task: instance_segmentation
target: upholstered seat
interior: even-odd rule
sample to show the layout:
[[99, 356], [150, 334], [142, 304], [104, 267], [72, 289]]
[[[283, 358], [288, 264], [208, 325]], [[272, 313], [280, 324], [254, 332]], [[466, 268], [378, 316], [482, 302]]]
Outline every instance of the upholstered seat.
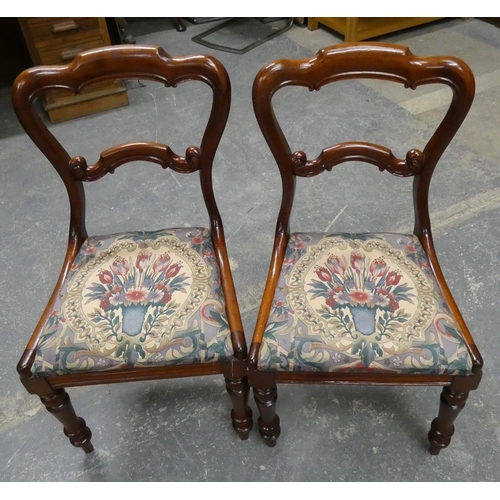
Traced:
[[368, 234], [349, 234], [293, 233], [290, 238], [260, 351], [258, 366], [259, 370], [345, 372], [377, 372], [464, 375], [471, 373], [472, 361], [459, 328], [448, 307], [432, 272], [427, 256], [416, 236], [386, 233]]
[[82, 246], [73, 264], [51, 314], [44, 327], [32, 371], [36, 377], [58, 374], [107, 370], [135, 366], [152, 366], [229, 361], [233, 355], [219, 270], [208, 230], [200, 228], [185, 228], [145, 232], [133, 232], [88, 238]]

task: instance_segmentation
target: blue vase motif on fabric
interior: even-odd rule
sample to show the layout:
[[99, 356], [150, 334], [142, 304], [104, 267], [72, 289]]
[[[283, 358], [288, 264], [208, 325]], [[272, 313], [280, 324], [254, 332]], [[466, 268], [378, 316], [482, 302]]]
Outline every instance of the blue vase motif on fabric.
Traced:
[[375, 333], [376, 327], [376, 308], [371, 308], [364, 306], [351, 306], [350, 309], [355, 327], [358, 332], [365, 335], [370, 335]]
[[141, 333], [144, 321], [148, 306], [136, 305], [125, 307], [122, 308], [123, 322], [122, 331], [127, 334], [131, 336], [135, 336]]

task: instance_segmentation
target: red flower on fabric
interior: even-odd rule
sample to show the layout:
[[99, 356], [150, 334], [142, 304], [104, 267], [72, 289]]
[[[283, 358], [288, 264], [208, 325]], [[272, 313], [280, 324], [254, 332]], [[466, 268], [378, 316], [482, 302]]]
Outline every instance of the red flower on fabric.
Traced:
[[113, 275], [109, 270], [104, 270], [100, 272], [99, 273], [99, 280], [104, 284], [109, 284], [113, 283], [114, 280]]
[[326, 264], [328, 268], [331, 272], [339, 275], [343, 275], [345, 273], [346, 267], [338, 256], [329, 255]]
[[392, 271], [387, 274], [386, 281], [387, 284], [392, 286], [393, 285], [397, 285], [399, 282], [402, 276], [399, 272], [395, 271]]
[[336, 302], [333, 296], [329, 296], [326, 300], [326, 305], [332, 308], [334, 308], [336, 304]]
[[293, 241], [292, 243], [295, 249], [300, 250], [304, 249], [306, 247], [306, 243], [297, 236]]
[[408, 242], [406, 246], [406, 251], [409, 253], [416, 253], [417, 250], [416, 247], [413, 242]]
[[365, 269], [365, 258], [359, 251], [355, 251], [351, 253], [351, 267], [353, 268], [359, 273]]
[[133, 288], [131, 289], [125, 293], [125, 297], [126, 301], [131, 302], [134, 304], [137, 304], [141, 302], [147, 301], [148, 294], [147, 290], [143, 289]]
[[331, 275], [325, 267], [321, 267], [315, 270], [315, 271], [318, 277], [321, 281], [332, 281], [332, 279]]
[[352, 301], [361, 305], [367, 304], [373, 300], [373, 294], [364, 290], [354, 290], [349, 293], [349, 296]]
[[160, 273], [164, 271], [170, 265], [171, 259], [171, 257], [167, 254], [165, 253], [156, 258], [156, 259], [153, 265], [153, 269], [155, 273]]
[[172, 295], [169, 293], [165, 293], [162, 298], [161, 301], [164, 305], [165, 304], [169, 303], [172, 299]]
[[399, 309], [399, 304], [396, 300], [392, 300], [392, 298], [389, 302], [389, 306], [387, 307], [393, 311], [397, 311], [395, 310]]
[[334, 308], [336, 304], [336, 302], [334, 296], [334, 292], [333, 290], [329, 290], [327, 293], [326, 304], [327, 305], [332, 308]]
[[387, 271], [387, 266], [385, 261], [383, 258], [379, 257], [372, 262], [370, 266], [370, 270], [371, 274], [375, 277], [380, 277], [384, 275]]
[[215, 253], [211, 250], [204, 250], [202, 253], [203, 258], [205, 258], [207, 259], [215, 257]]
[[105, 300], [100, 301], [100, 308], [104, 310], [105, 310], [109, 309], [111, 305], [110, 306], [110, 301], [107, 299], [103, 299]]
[[117, 274], [121, 276], [126, 276], [126, 275], [130, 269], [130, 266], [126, 259], [122, 257], [117, 257], [111, 266], [112, 270]]
[[177, 263], [170, 266], [165, 275], [166, 278], [171, 278], [177, 275], [180, 270], [182, 266], [178, 263]]
[[150, 261], [151, 255], [149, 252], [145, 251], [141, 251], [138, 256], [136, 260], [136, 266], [139, 270], [140, 272], [144, 272], [145, 268], [148, 266]]

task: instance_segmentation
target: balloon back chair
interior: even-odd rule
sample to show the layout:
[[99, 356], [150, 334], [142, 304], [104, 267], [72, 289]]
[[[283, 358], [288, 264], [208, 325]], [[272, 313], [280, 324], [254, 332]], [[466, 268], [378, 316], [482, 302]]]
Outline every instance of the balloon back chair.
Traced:
[[[453, 57], [415, 57], [405, 46], [374, 44], [343, 44], [321, 50], [309, 60], [279, 60], [266, 65], [256, 76], [253, 88], [253, 104], [258, 123], [279, 168], [283, 191], [270, 267], [249, 355], [249, 378], [260, 413], [259, 432], [269, 445], [274, 446], [281, 430], [275, 409], [277, 397], [276, 383], [341, 383], [346, 384], [443, 386], [438, 417], [433, 422], [429, 434], [430, 452], [435, 455], [448, 446], [454, 431], [453, 422], [466, 403], [469, 391], [477, 388], [481, 377], [482, 359], [445, 281], [435, 253], [428, 208], [429, 185], [435, 166], [467, 114], [474, 96], [474, 79], [468, 65]], [[344, 142], [324, 149], [317, 158], [309, 161], [301, 150], [292, 153], [273, 111], [272, 96], [282, 87], [292, 85], [317, 90], [330, 83], [351, 78], [365, 78], [389, 80], [413, 88], [427, 84], [446, 84], [453, 92], [453, 99], [444, 118], [422, 151], [412, 149], [400, 160], [387, 147], [363, 142]], [[415, 224], [413, 234], [375, 233], [351, 234], [290, 233], [289, 222], [294, 196], [296, 177], [313, 177], [345, 161], [366, 162], [399, 177], [413, 176]]]
[[[227, 120], [230, 106], [230, 82], [225, 68], [214, 58], [207, 56], [172, 57], [157, 47], [123, 46], [98, 49], [79, 54], [69, 65], [37, 67], [24, 71], [13, 86], [13, 104], [19, 120], [29, 136], [58, 172], [68, 192], [70, 207], [69, 241], [61, 273], [51, 297], [18, 365], [21, 380], [28, 392], [39, 396], [47, 409], [62, 423], [71, 443], [87, 452], [92, 452], [91, 433], [84, 420], [76, 415], [65, 387], [207, 375], [223, 374], [233, 407], [231, 414], [233, 426], [243, 440], [247, 438], [252, 426], [245, 362], [247, 350], [227, 254], [224, 233], [212, 186], [212, 162]], [[177, 155], [168, 146], [155, 142], [129, 142], [103, 151], [95, 164], [89, 166], [83, 156], [71, 157], [47, 128], [33, 106], [35, 99], [49, 89], [68, 89], [76, 94], [90, 84], [124, 78], [146, 79], [174, 87], [183, 82], [197, 80], [206, 83], [213, 92], [212, 109], [199, 147], [188, 147], [184, 156]], [[89, 237], [86, 230], [84, 182], [94, 182], [126, 163], [139, 160], [151, 162], [184, 174], [199, 172], [201, 188], [210, 220], [210, 229], [195, 227], [133, 232]]]

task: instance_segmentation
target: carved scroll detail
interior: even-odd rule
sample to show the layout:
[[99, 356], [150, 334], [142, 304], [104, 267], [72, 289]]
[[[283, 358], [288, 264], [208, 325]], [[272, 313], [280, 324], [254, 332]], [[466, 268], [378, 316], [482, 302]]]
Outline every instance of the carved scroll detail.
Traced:
[[378, 145], [359, 142], [345, 142], [323, 150], [318, 157], [312, 160], [307, 160], [306, 154], [302, 151], [297, 151], [292, 154], [291, 158], [292, 170], [295, 175], [303, 177], [309, 177], [317, 175], [325, 170], [331, 171], [334, 166], [347, 161], [363, 161], [374, 165], [378, 167], [380, 171], [386, 170], [395, 176], [404, 177], [413, 176], [421, 172], [423, 167], [425, 158], [423, 153], [417, 149], [413, 149], [408, 152], [405, 160], [399, 159], [395, 157], [390, 149]]
[[184, 173], [189, 173], [197, 171], [200, 167], [200, 163], [201, 153], [198, 147], [191, 146], [186, 149], [185, 157], [179, 156], [172, 151], [169, 146], [161, 144], [143, 142], [145, 143], [129, 143], [114, 147], [102, 152], [98, 161], [94, 164], [89, 166], [85, 158], [81, 156], [76, 156], [71, 159], [69, 163], [69, 167], [74, 176], [79, 180], [84, 181], [94, 181], [99, 179], [108, 173], [114, 173], [115, 169], [121, 165], [133, 161], [147, 161], [159, 164], [165, 169], [170, 168], [177, 172]]

